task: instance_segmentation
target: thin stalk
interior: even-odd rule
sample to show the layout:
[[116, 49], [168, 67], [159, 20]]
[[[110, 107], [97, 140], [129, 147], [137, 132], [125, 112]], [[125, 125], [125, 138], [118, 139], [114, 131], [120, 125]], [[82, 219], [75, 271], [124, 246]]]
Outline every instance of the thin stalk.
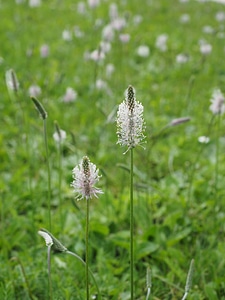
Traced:
[[148, 300], [150, 296], [151, 292], [151, 284], [152, 286], [151, 279], [151, 271], [149, 267], [147, 267], [146, 277], [146, 281], [147, 291], [146, 300]]
[[89, 199], [87, 199], [86, 202], [86, 263], [85, 267], [86, 281], [86, 299], [89, 300]]
[[62, 195], [61, 191], [62, 175], [62, 153], [61, 149], [62, 149], [61, 145], [61, 141], [59, 141], [58, 150], [58, 157], [59, 173], [58, 183], [59, 191], [59, 210], [60, 216], [61, 230], [63, 230], [63, 225], [64, 221], [63, 223], [62, 206]]
[[48, 285], [49, 299], [51, 300], [53, 299], [52, 294], [52, 287], [51, 272], [51, 246], [48, 246], [47, 251], [47, 256], [48, 272]]
[[191, 288], [192, 283], [192, 279], [194, 270], [194, 259], [192, 259], [190, 265], [186, 281], [185, 290], [185, 292], [182, 298], [182, 300], [185, 300], [186, 299]]
[[218, 122], [216, 141], [216, 157], [215, 174], [215, 193], [217, 199], [218, 184], [219, 168], [219, 155], [220, 147], [219, 143], [220, 129], [221, 118], [221, 114], [219, 114], [218, 117]]
[[188, 294], [188, 292], [184, 292], [186, 293], [184, 294], [182, 300], [185, 300], [187, 298]]
[[47, 124], [46, 119], [43, 119], [44, 129], [44, 140], [45, 144], [46, 158], [47, 167], [48, 177], [48, 213], [49, 227], [50, 232], [51, 230], [51, 176], [50, 172], [49, 155], [48, 147], [47, 130]]
[[61, 230], [63, 230], [63, 225], [64, 223], [62, 211], [62, 194], [61, 190], [62, 178], [62, 142], [63, 138], [62, 136], [62, 132], [57, 122], [58, 121], [54, 121], [55, 125], [56, 133], [53, 135], [56, 135], [57, 139], [56, 138], [57, 145], [58, 163], [59, 176], [58, 177], [58, 184], [59, 202], [59, 212], [60, 216]]
[[185, 113], [189, 112], [190, 104], [190, 98], [191, 94], [194, 84], [195, 80], [195, 76], [193, 75], [191, 75], [190, 79], [189, 77], [188, 88], [187, 93], [185, 99], [185, 104], [186, 102], [185, 108], [186, 106]]
[[133, 148], [131, 148], [130, 153], [130, 286], [131, 300], [135, 299], [134, 298], [134, 218], [133, 199]]

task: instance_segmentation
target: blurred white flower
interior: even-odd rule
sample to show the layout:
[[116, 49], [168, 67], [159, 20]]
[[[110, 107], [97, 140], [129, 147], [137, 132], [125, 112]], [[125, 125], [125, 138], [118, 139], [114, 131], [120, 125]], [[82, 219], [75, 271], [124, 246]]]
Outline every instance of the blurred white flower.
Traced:
[[210, 140], [210, 138], [206, 136], [200, 136], [198, 139], [199, 142], [202, 143], [207, 144]]
[[179, 54], [176, 56], [176, 62], [179, 64], [186, 64], [184, 63], [188, 62], [189, 58], [186, 54], [181, 54], [183, 53]]
[[101, 52], [101, 49], [97, 49], [93, 51], [89, 54], [89, 58], [94, 61], [96, 62], [101, 61], [105, 58], [105, 54], [102, 50]]
[[41, 0], [29, 0], [29, 6], [32, 7], [39, 7], [41, 4]]
[[213, 91], [212, 98], [210, 100], [211, 104], [209, 108], [212, 112], [214, 114], [224, 114], [225, 110], [225, 100], [224, 96], [220, 90], [221, 89], [216, 89]]
[[84, 2], [78, 2], [77, 7], [77, 12], [81, 14], [85, 14], [86, 12], [86, 6]]
[[112, 28], [118, 31], [121, 31], [126, 25], [126, 20], [123, 18], [117, 18], [115, 19], [111, 22], [111, 24]]
[[136, 25], [140, 24], [142, 22], [143, 18], [143, 16], [141, 15], [135, 15], [133, 18], [133, 23]]
[[96, 82], [96, 87], [98, 90], [102, 90], [107, 89], [107, 83], [101, 79], [97, 79]]
[[202, 31], [205, 33], [210, 34], [214, 33], [214, 31], [213, 27], [212, 27], [208, 25], [207, 25], [203, 27]]
[[104, 22], [102, 18], [99, 18], [95, 19], [94, 27], [97, 28], [99, 28], [103, 26]]
[[69, 103], [67, 102], [72, 102], [76, 100], [77, 96], [77, 92], [72, 88], [71, 87], [67, 87], [65, 95], [63, 97], [63, 101]]
[[119, 36], [119, 40], [123, 43], [128, 43], [130, 39], [130, 35], [128, 34], [120, 34]]
[[100, 5], [100, 0], [88, 0], [88, 3], [89, 7], [93, 9], [94, 8]]
[[108, 53], [111, 49], [111, 44], [109, 42], [105, 41], [101, 41], [100, 44], [100, 46], [101, 52], [106, 53]]
[[46, 232], [41, 230], [40, 231], [39, 229], [38, 234], [44, 238], [45, 242], [47, 247], [51, 247], [53, 244], [53, 240], [51, 236]]
[[136, 146], [141, 144], [141, 143], [145, 137], [143, 133], [144, 129], [143, 111], [144, 111], [143, 105], [140, 102], [136, 101], [135, 92], [134, 88], [131, 86], [129, 86], [125, 94], [125, 99], [119, 106], [117, 113], [117, 129], [118, 143], [122, 146], [127, 146], [128, 148], [126, 152], [130, 149]]
[[118, 11], [117, 4], [115, 3], [111, 3], [109, 7], [109, 16], [111, 21], [117, 18], [118, 18]]
[[190, 121], [190, 117], [180, 117], [182, 118], [173, 119], [170, 124], [170, 126], [176, 126], [184, 123]]
[[110, 77], [115, 70], [115, 68], [113, 64], [110, 63], [106, 65], [106, 76], [109, 77]]
[[58, 131], [54, 132], [53, 137], [53, 138], [57, 143], [62, 142], [66, 139], [66, 132], [64, 130], [60, 129]]
[[167, 45], [168, 35], [166, 34], [161, 34], [157, 37], [155, 45], [157, 49], [158, 49], [163, 52], [167, 51]]
[[43, 58], [45, 58], [49, 56], [50, 50], [48, 45], [47, 44], [43, 44], [40, 48], [40, 56]]
[[109, 42], [113, 40], [114, 36], [114, 30], [111, 24], [109, 24], [105, 26], [102, 31], [102, 36], [103, 40], [109, 41]]
[[146, 45], [140, 45], [137, 50], [137, 54], [141, 57], [148, 57], [150, 53], [150, 50], [148, 46]]
[[223, 22], [225, 19], [225, 13], [222, 11], [218, 11], [220, 12], [217, 12], [215, 17], [218, 22]]
[[180, 22], [184, 24], [189, 22], [190, 20], [190, 15], [188, 14], [182, 14], [180, 18]]
[[38, 85], [31, 85], [28, 90], [28, 92], [29, 96], [36, 97], [40, 96], [41, 92], [42, 92], [41, 89]]
[[66, 41], [71, 41], [72, 39], [72, 35], [71, 31], [67, 30], [63, 30], [62, 35], [62, 39]]
[[98, 194], [102, 194], [103, 193], [101, 189], [95, 187], [95, 184], [99, 181], [100, 177], [98, 174], [99, 171], [94, 164], [90, 162], [89, 158], [87, 156], [83, 157], [83, 158], [81, 163], [73, 169], [72, 174], [73, 179], [74, 179], [71, 185], [74, 189], [75, 193], [77, 193], [78, 194], [77, 199], [78, 200], [85, 198], [87, 200], [91, 199], [94, 195], [94, 197], [98, 197]]
[[200, 52], [204, 55], [209, 55], [212, 51], [212, 45], [207, 43], [203, 41], [202, 43], [200, 40]]

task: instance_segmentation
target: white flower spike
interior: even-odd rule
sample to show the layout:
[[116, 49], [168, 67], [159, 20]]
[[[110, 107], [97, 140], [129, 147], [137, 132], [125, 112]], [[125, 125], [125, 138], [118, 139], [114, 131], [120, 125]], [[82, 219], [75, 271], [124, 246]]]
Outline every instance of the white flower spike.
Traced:
[[211, 104], [209, 108], [212, 112], [212, 113], [216, 115], [219, 114], [224, 114], [225, 110], [225, 98], [220, 89], [215, 89], [212, 95]]
[[130, 149], [135, 147], [141, 143], [145, 137], [143, 133], [144, 129], [143, 110], [144, 110], [143, 106], [140, 102], [136, 101], [135, 92], [134, 88], [130, 85], [126, 91], [126, 95], [125, 99], [119, 106], [117, 114], [117, 129], [118, 141], [117, 143], [123, 146], [128, 146], [128, 150], [125, 153]]
[[41, 230], [40, 231], [39, 229], [38, 234], [44, 238], [45, 242], [47, 247], [51, 247], [53, 244], [53, 240], [52, 238], [48, 233]]
[[94, 164], [90, 162], [89, 158], [86, 156], [84, 156], [82, 161], [79, 165], [74, 168], [72, 172], [74, 181], [70, 184], [74, 189], [74, 190], [78, 195], [77, 199], [79, 200], [85, 198], [88, 200], [92, 198], [93, 196], [97, 198], [98, 198], [98, 194], [102, 194], [103, 193], [101, 189], [95, 187], [94, 185], [98, 182], [100, 177], [98, 174], [99, 171]]

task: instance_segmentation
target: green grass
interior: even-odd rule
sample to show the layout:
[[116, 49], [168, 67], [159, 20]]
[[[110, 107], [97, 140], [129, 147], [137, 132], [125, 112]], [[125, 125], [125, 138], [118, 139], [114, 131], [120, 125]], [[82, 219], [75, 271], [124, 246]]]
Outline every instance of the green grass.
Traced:
[[[102, 1], [99, 7], [93, 10], [86, 5], [86, 16], [77, 13], [77, 1], [44, 1], [40, 7], [30, 8], [26, 2], [17, 5], [14, 0], [1, 1], [0, 6], [1, 24], [0, 29], [1, 55], [0, 148], [1, 173], [0, 186], [1, 201], [0, 206], [0, 299], [48, 299], [47, 258], [47, 249], [37, 232], [41, 227], [49, 229], [48, 210], [48, 174], [43, 133], [43, 124], [28, 94], [28, 88], [33, 84], [40, 85], [42, 93], [38, 98], [48, 113], [47, 124], [48, 144], [51, 179], [51, 233], [69, 249], [85, 259], [85, 201], [76, 202], [71, 186], [73, 168], [86, 154], [97, 165], [102, 176], [100, 186], [105, 193], [90, 203], [89, 265], [99, 285], [102, 299], [130, 299], [129, 268], [129, 154], [123, 155], [124, 149], [117, 145], [115, 114], [109, 122], [108, 117], [124, 99], [124, 92], [129, 84], [135, 87], [137, 99], [143, 103], [146, 126], [146, 149], [135, 148], [134, 171], [135, 265], [134, 280], [135, 299], [146, 299], [146, 269], [150, 265], [152, 276], [152, 291], [150, 299], [182, 299], [187, 275], [191, 259], [195, 260], [193, 284], [187, 299], [198, 300], [225, 300], [225, 259], [224, 255], [225, 207], [224, 172], [225, 164], [224, 151], [224, 116], [221, 116], [219, 132], [216, 118], [211, 122], [212, 114], [209, 108], [212, 91], [217, 87], [225, 94], [224, 31], [224, 22], [218, 22], [215, 17], [216, 13], [225, 10], [224, 6], [216, 3], [191, 1], [184, 3], [173, 0], [116, 1], [120, 17], [126, 17], [127, 25], [121, 32], [130, 34], [130, 41], [126, 44], [120, 43], [117, 31], [104, 61], [98, 64], [84, 58], [85, 53], [98, 49], [103, 27], [109, 23], [109, 0]], [[85, 268], [79, 261], [62, 253], [52, 253], [52, 273], [53, 299], [85, 300]], [[5, 82], [5, 72], [13, 67], [21, 86], [18, 95], [11, 100]], [[59, 163], [59, 149], [52, 136], [55, 130], [54, 120], [68, 135], [61, 148], [61, 169]], [[155, 46], [156, 37], [163, 32], [168, 35], [168, 51], [160, 52]], [[62, 32], [66, 29], [73, 31], [77, 24], [84, 35], [80, 38], [73, 36], [72, 41], [67, 42], [62, 39]], [[63, 103], [62, 98], [69, 85], [79, 93], [74, 103]], [[157, 135], [172, 119], [189, 116], [192, 121], [175, 127], [171, 127]], [[212, 45], [212, 53], [203, 60], [199, 48], [199, 39], [203, 39]], [[147, 44], [151, 50], [148, 58], [137, 56], [138, 45]], [[220, 145], [218, 182], [215, 190], [217, 137]], [[50, 46], [50, 56], [44, 59], [40, 57], [39, 49], [43, 43]], [[103, 79], [107, 84], [109, 91], [95, 89], [95, 79]], [[176, 56], [180, 53], [188, 54], [190, 60], [184, 64], [176, 64]], [[109, 62], [115, 66], [115, 71], [109, 79], [104, 69]], [[198, 137], [204, 135], [211, 137], [209, 144], [199, 144]], [[190, 23], [182, 24], [179, 20], [182, 14], [190, 14]], [[202, 29], [208, 24], [215, 30], [212, 34], [204, 33]], [[95, 295], [97, 289], [91, 280], [90, 295]], [[142, 15], [141, 24], [134, 24], [135, 15]]]

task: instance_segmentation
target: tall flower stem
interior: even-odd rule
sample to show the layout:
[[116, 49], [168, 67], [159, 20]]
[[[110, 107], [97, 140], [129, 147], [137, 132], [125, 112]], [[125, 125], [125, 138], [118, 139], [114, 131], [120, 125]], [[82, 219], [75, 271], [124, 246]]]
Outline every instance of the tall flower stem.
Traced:
[[86, 242], [86, 263], [85, 267], [86, 285], [86, 299], [89, 300], [89, 208], [90, 202], [89, 204], [89, 199], [86, 199]]
[[61, 230], [63, 230], [64, 220], [63, 221], [62, 206], [62, 194], [61, 190], [62, 182], [62, 151], [61, 140], [59, 143], [58, 155], [59, 171], [58, 186], [59, 184], [59, 201], [60, 209], [59, 207], [60, 213], [60, 218], [61, 226]]
[[131, 148], [130, 151], [130, 284], [131, 300], [135, 299], [134, 298], [134, 217], [133, 198], [133, 148]]
[[44, 139], [46, 155], [46, 160], [48, 176], [48, 213], [49, 229], [51, 232], [51, 176], [50, 171], [49, 154], [48, 147], [47, 130], [47, 124], [46, 119], [43, 120], [44, 130]]
[[52, 245], [48, 246], [47, 251], [47, 255], [48, 271], [48, 285], [49, 299], [52, 300], [52, 287], [51, 272], [51, 246]]
[[126, 91], [125, 96], [125, 100], [119, 105], [117, 115], [117, 126], [118, 144], [128, 147], [124, 154], [130, 150], [130, 291], [131, 295], [130, 299], [133, 300], [134, 298], [134, 222], [133, 187], [133, 149], [138, 145], [140, 145], [145, 137], [143, 133], [144, 128], [143, 111], [144, 109], [142, 104], [136, 100], [135, 91], [133, 87], [129, 85]]
[[215, 174], [215, 196], [217, 199], [218, 184], [219, 168], [219, 156], [220, 146], [219, 142], [220, 130], [221, 116], [219, 113], [218, 115], [217, 128], [216, 145], [216, 157]]
[[35, 97], [31, 97], [31, 99], [33, 102], [43, 121], [44, 140], [46, 154], [46, 158], [48, 177], [48, 214], [49, 226], [49, 230], [51, 230], [51, 181], [50, 170], [49, 157], [48, 148], [47, 129], [47, 120], [46, 122], [47, 117], [47, 113], [41, 103]]

